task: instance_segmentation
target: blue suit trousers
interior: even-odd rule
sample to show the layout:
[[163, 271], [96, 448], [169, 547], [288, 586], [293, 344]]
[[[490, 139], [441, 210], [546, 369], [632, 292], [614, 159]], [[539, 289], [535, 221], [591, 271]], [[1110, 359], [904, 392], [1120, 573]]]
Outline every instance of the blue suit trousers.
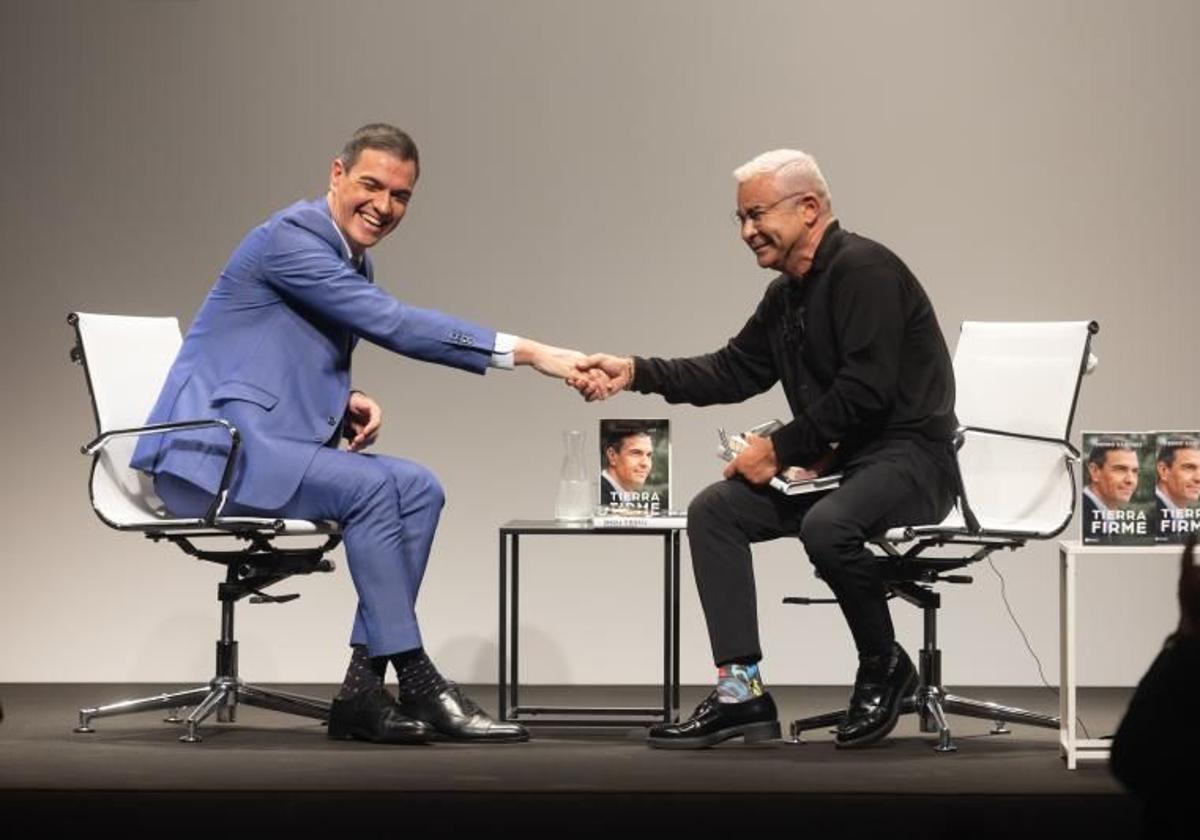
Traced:
[[[389, 655], [423, 646], [414, 608], [444, 501], [443, 488], [430, 470], [410, 460], [351, 452], [324, 447], [317, 452], [293, 497], [279, 509], [263, 510], [229, 503], [223, 514], [337, 521], [341, 526], [348, 565], [359, 600], [350, 643], [367, 645], [370, 657]], [[212, 502], [212, 495], [192, 484], [165, 472], [156, 476], [156, 490], [173, 516], [202, 516]]]

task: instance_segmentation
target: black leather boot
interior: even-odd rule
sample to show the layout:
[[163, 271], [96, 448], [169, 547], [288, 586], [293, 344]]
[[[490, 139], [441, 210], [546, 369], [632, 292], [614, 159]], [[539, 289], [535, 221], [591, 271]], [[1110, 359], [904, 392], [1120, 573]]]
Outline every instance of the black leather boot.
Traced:
[[363, 691], [347, 699], [336, 699], [332, 700], [328, 728], [328, 737], [335, 739], [351, 739], [388, 744], [422, 744], [431, 740], [434, 733], [430, 726], [420, 721], [411, 719], [403, 715], [390, 693], [381, 686]]
[[919, 684], [918, 674], [908, 655], [899, 645], [894, 643], [892, 653], [875, 656], [861, 656], [853, 693], [845, 716], [837, 728], [835, 743], [838, 748], [862, 747], [875, 743], [891, 732], [895, 726], [904, 700], [915, 692]]
[[746, 744], [780, 738], [780, 728], [776, 707], [769, 692], [751, 700], [738, 703], [720, 703], [715, 689], [695, 710], [689, 719], [680, 723], [656, 724], [650, 728], [647, 740], [649, 747], [667, 749], [695, 749], [708, 747], [735, 737], [742, 736]]

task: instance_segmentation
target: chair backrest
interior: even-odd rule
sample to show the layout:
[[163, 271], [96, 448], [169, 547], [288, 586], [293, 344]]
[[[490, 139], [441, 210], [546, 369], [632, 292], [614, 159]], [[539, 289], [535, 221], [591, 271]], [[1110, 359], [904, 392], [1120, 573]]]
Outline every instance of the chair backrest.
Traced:
[[[958, 457], [967, 503], [984, 531], [1051, 536], [1065, 528], [1074, 511], [1076, 496], [1073, 460], [1067, 448], [1082, 376], [1089, 370], [1090, 337], [1098, 329], [1093, 322], [964, 322], [954, 358], [957, 395], [956, 412], [961, 426], [1003, 432], [967, 431]], [[1048, 440], [1040, 441], [1010, 435], [1023, 435]]]
[[[68, 320], [77, 330], [77, 357], [84, 367], [93, 405], [97, 434], [144, 426], [181, 345], [180, 327], [176, 318], [141, 317], [72, 313]], [[151, 481], [144, 474], [129, 467], [137, 437], [113, 438], [94, 458], [90, 488], [93, 507], [100, 518], [113, 527], [126, 528], [142, 526], [168, 518], [161, 502], [154, 493]]]

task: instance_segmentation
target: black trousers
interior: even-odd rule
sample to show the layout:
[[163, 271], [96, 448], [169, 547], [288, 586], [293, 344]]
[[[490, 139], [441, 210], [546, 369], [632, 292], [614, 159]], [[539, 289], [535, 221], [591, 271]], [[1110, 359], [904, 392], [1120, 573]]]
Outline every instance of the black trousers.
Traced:
[[761, 659], [751, 544], [798, 534], [809, 558], [837, 598], [860, 654], [888, 653], [894, 641], [894, 631], [877, 561], [864, 542], [893, 526], [939, 523], [952, 507], [956, 494], [955, 470], [951, 447], [907, 440], [879, 442], [844, 466], [842, 485], [829, 493], [788, 497], [769, 487], [755, 487], [739, 478], [721, 481], [706, 488], [689, 504], [688, 535], [694, 571], [716, 664]]

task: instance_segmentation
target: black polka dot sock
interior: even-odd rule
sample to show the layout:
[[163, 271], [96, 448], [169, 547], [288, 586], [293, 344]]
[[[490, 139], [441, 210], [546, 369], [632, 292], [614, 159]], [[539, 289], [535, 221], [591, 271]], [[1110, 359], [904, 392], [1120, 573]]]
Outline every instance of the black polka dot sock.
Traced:
[[448, 685], [421, 647], [414, 650], [393, 654], [390, 658], [398, 676], [399, 693], [401, 701], [410, 698], [427, 696], [439, 693]]
[[388, 662], [388, 657], [370, 658], [365, 645], [352, 645], [352, 656], [342, 685], [337, 695], [337, 699], [346, 700], [366, 690], [382, 686]]

